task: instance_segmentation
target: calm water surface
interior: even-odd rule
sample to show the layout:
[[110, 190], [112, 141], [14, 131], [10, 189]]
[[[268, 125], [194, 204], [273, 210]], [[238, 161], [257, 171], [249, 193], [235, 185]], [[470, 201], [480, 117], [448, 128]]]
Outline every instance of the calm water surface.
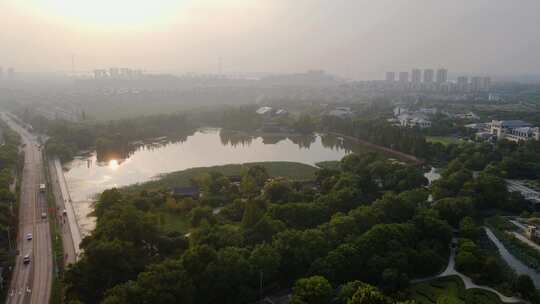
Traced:
[[333, 136], [325, 136], [317, 135], [305, 137], [296, 136], [286, 137], [278, 137], [274, 136], [262, 137], [231, 135], [216, 129], [204, 129], [196, 132], [182, 142], [164, 142], [141, 145], [134, 149], [131, 154], [124, 159], [111, 159], [104, 161], [99, 161], [96, 152], [84, 157], [79, 157], [67, 165], [65, 176], [82, 232], [87, 233], [95, 227], [95, 220], [87, 215], [92, 211], [92, 204], [97, 194], [107, 189], [148, 181], [160, 174], [175, 171], [196, 167], [202, 167], [227, 164], [266, 161], [288, 161], [299, 162], [312, 165], [321, 161], [338, 160], [352, 151], [358, 152], [367, 151], [365, 147]]

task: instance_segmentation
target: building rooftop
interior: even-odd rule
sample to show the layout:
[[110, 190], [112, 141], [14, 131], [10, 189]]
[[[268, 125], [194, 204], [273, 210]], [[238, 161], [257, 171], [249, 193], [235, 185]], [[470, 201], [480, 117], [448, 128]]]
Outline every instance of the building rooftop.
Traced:
[[270, 113], [270, 112], [274, 110], [272, 109], [274, 108], [266, 106], [264, 107], [259, 108], [256, 112], [257, 114], [262, 115]]
[[349, 110], [339, 109], [340, 108], [333, 110], [329, 112], [329, 115], [333, 116], [342, 117], [348, 117], [353, 115], [353, 112]]
[[521, 127], [519, 128], [515, 128], [514, 130], [518, 132], [527, 133], [532, 133], [538, 130], [538, 128], [528, 127]]
[[491, 123], [499, 125], [504, 128], [511, 128], [516, 129], [514, 128], [530, 127], [533, 125], [529, 123], [521, 120], [503, 120], [499, 121], [494, 121]]
[[198, 198], [200, 194], [199, 188], [197, 187], [175, 187], [174, 189], [173, 187], [172, 193], [173, 195], [182, 196], [187, 196], [195, 198]]

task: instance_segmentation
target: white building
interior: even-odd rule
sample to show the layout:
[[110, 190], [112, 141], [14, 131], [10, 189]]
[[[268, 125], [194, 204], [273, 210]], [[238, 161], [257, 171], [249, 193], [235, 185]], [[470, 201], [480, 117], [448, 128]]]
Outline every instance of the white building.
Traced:
[[436, 108], [420, 108], [419, 111], [420, 112], [424, 114], [431, 115], [436, 115], [438, 113], [438, 109]]
[[396, 117], [403, 114], [409, 113], [409, 110], [405, 108], [399, 107], [395, 107], [393, 111], [394, 116]]
[[472, 112], [467, 112], [469, 113], [457, 114], [456, 113], [455, 117], [460, 119], [475, 120], [479, 120], [480, 118], [479, 116]]
[[520, 128], [510, 129], [505, 135], [505, 139], [516, 142], [532, 140], [540, 140], [540, 128], [536, 127], [535, 128], [531, 127], [524, 127]]
[[273, 114], [273, 109], [272, 107], [264, 106], [265, 107], [261, 107], [257, 110], [256, 111], [257, 114], [265, 116], [269, 116]]
[[329, 115], [341, 118], [349, 118], [353, 116], [354, 114], [350, 108], [348, 107], [336, 107], [335, 109], [329, 112]]
[[529, 123], [519, 120], [502, 120], [500, 121], [496, 120], [492, 120], [490, 127], [490, 133], [500, 140], [505, 139], [516, 142], [532, 140], [540, 140], [540, 127], [534, 127]]
[[412, 127], [427, 128], [431, 127], [432, 123], [431, 122], [426, 116], [421, 114], [422, 113], [416, 113], [412, 114], [403, 114], [398, 116], [397, 118], [399, 122], [402, 127]]

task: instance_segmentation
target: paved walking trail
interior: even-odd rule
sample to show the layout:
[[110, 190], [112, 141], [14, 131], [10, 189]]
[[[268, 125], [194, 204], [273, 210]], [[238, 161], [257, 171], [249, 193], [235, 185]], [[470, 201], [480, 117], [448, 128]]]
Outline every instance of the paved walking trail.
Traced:
[[71, 241], [71, 245], [66, 253], [68, 253], [69, 262], [72, 263], [78, 260], [81, 253], [80, 244], [82, 240], [82, 235], [77, 220], [67, 185], [62, 169], [62, 168], [59, 158], [49, 161], [49, 165], [53, 191], [54, 191], [54, 195], [57, 201], [57, 205], [63, 208], [66, 212], [67, 223], [65, 228], [70, 235]]
[[[472, 281], [469, 277], [459, 272], [455, 269], [455, 260], [456, 250], [452, 246], [449, 262], [446, 268], [441, 274], [431, 277], [414, 280], [411, 281], [412, 284], [421, 283], [431, 281], [440, 278], [452, 276], [456, 276], [460, 277], [464, 284], [466, 290], [471, 289], [478, 289], [485, 290], [491, 292], [495, 294], [499, 297], [502, 302], [507, 303], [528, 303], [528, 302], [519, 298], [515, 297], [509, 297], [504, 295], [492, 288], [475, 284]], [[453, 239], [452, 243], [458, 240]]]

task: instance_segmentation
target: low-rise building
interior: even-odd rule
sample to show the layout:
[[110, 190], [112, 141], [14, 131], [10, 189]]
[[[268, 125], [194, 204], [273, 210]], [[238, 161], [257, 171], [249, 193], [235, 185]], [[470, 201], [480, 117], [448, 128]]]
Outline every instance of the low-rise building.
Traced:
[[429, 116], [437, 115], [438, 111], [436, 108], [422, 108], [417, 111], [411, 111], [407, 109], [399, 107], [395, 107], [393, 111], [395, 118], [387, 121], [403, 127], [411, 127], [428, 128], [432, 126], [432, 122], [429, 118]]
[[490, 133], [500, 140], [504, 139], [516, 142], [532, 140], [540, 140], [540, 128], [534, 127], [529, 123], [519, 120], [494, 120], [491, 122]]
[[273, 114], [274, 110], [272, 107], [264, 106], [256, 110], [256, 113], [263, 116], [271, 116]]
[[516, 142], [534, 140], [540, 140], [540, 128], [536, 127], [535, 128], [531, 127], [523, 127], [521, 128], [509, 129], [505, 135], [505, 139]]
[[335, 109], [330, 111], [328, 115], [333, 116], [341, 118], [349, 118], [353, 116], [354, 114], [350, 108], [348, 107], [336, 107]]
[[490, 130], [490, 124], [488, 123], [471, 123], [473, 124], [469, 124], [465, 125], [465, 128], [481, 131], [484, 131], [489, 132]]
[[431, 127], [432, 123], [431, 122], [426, 116], [421, 114], [422, 113], [416, 113], [412, 114], [403, 114], [399, 116], [398, 117], [399, 122], [402, 127], [412, 127], [427, 128]]
[[289, 114], [287, 110], [283, 109], [279, 109], [274, 113], [278, 116], [287, 116]]
[[472, 112], [467, 112], [469, 113], [456, 114], [455, 117], [459, 119], [474, 120], [479, 120], [480, 118], [479, 116]]
[[420, 107], [419, 112], [422, 113], [429, 115], [435, 115], [439, 113], [437, 112], [439, 112], [437, 108], [421, 108]]
[[536, 241], [539, 239], [538, 236], [538, 229], [536, 226], [532, 225], [528, 225], [526, 231], [526, 236], [531, 240]]
[[172, 195], [178, 198], [191, 198], [195, 200], [198, 200], [200, 196], [200, 189], [197, 187], [176, 187], [172, 189]]

